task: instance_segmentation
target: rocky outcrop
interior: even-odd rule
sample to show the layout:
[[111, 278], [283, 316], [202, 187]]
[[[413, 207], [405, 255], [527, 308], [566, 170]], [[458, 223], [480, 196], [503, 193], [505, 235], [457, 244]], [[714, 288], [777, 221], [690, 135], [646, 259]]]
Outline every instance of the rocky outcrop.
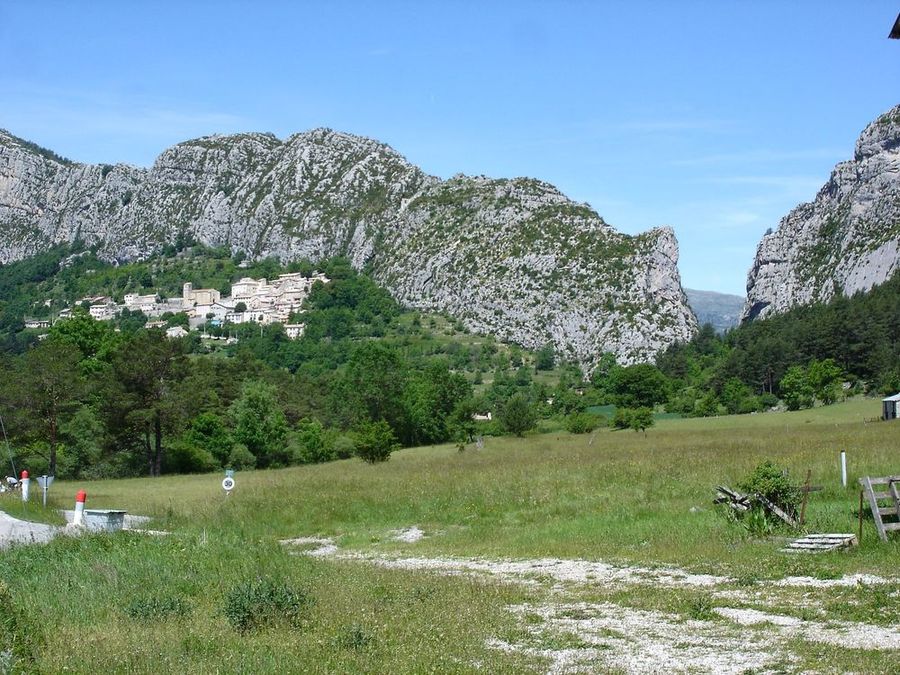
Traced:
[[20, 259], [56, 243], [81, 240], [109, 260], [144, 259], [183, 233], [211, 246], [227, 245], [254, 258], [273, 256], [285, 261], [347, 255], [359, 269], [364, 266], [404, 304], [421, 309], [447, 312], [472, 330], [491, 333], [534, 349], [551, 341], [560, 353], [589, 367], [605, 351], [614, 352], [625, 363], [648, 359], [674, 342], [690, 339], [697, 325], [679, 283], [677, 242], [671, 229], [660, 228], [632, 237], [613, 230], [588, 205], [572, 202], [551, 185], [534, 180], [456, 176], [445, 182], [422, 172], [389, 147], [370, 140], [319, 128], [282, 141], [266, 133], [194, 139], [166, 150], [149, 170], [127, 166], [90, 166], [70, 162], [0, 131], [0, 263]]
[[800, 205], [784, 218], [775, 232], [768, 234], [761, 240], [747, 282], [747, 298], [742, 319], [749, 320], [783, 312], [795, 306], [828, 300], [836, 294], [850, 295], [859, 291], [866, 291], [890, 278], [900, 266], [900, 105], [868, 124], [857, 141], [854, 159], [837, 165], [828, 182], [819, 192], [813, 202]]

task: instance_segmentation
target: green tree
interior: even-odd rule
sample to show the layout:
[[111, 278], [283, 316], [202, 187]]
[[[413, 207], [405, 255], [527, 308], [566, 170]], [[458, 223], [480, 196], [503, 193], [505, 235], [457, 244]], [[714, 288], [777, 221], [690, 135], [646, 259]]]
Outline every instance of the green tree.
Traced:
[[278, 404], [277, 390], [273, 386], [261, 381], [249, 381], [243, 386], [241, 395], [232, 405], [229, 412], [234, 428], [234, 438], [248, 449], [255, 456], [259, 468], [282, 466], [289, 464], [291, 459], [286, 442], [288, 428], [284, 414]]
[[840, 393], [841, 383], [843, 376], [843, 372], [833, 359], [829, 358], [821, 361], [813, 359], [807, 367], [807, 377], [809, 385], [817, 398], [827, 404], [835, 403]]
[[803, 366], [796, 365], [790, 367], [781, 380], [779, 385], [782, 397], [789, 410], [798, 410], [802, 408], [808, 408], [812, 406], [814, 401], [814, 391], [812, 387], [809, 383], [806, 370]]
[[397, 451], [400, 447], [391, 428], [384, 419], [373, 422], [365, 422], [360, 425], [356, 435], [355, 454], [365, 461], [372, 464], [389, 460], [391, 452]]
[[547, 343], [536, 352], [535, 357], [535, 370], [540, 371], [548, 371], [554, 369], [556, 357], [554, 347], [552, 343]]
[[79, 372], [80, 351], [72, 345], [47, 340], [29, 351], [24, 357], [18, 376], [21, 411], [27, 422], [30, 437], [47, 441], [49, 474], [56, 475], [60, 428], [77, 408], [79, 404], [79, 398], [84, 387]]
[[185, 441], [207, 453], [215, 459], [219, 466], [223, 466], [228, 463], [229, 457], [234, 445], [234, 439], [222, 420], [217, 414], [210, 412], [203, 412], [193, 419], [188, 430], [185, 434]]
[[402, 429], [405, 421], [403, 395], [408, 375], [407, 368], [396, 349], [382, 342], [370, 341], [357, 346], [351, 354], [345, 370], [336, 383], [332, 403], [336, 415], [348, 429], [366, 420], [373, 421], [384, 420], [394, 429]]
[[729, 414], [737, 414], [751, 411], [753, 409], [755, 398], [749, 387], [737, 378], [730, 378], [724, 385], [720, 398]]
[[657, 367], [651, 364], [637, 364], [617, 370], [613, 379], [612, 388], [616, 404], [625, 407], [647, 407], [652, 408], [655, 404], [667, 401], [669, 389], [669, 381]]
[[89, 371], [97, 370], [97, 361], [109, 361], [113, 352], [120, 341], [109, 322], [95, 321], [84, 308], [74, 308], [71, 318], [59, 321], [50, 329], [48, 340], [73, 345], [79, 349], [84, 360], [83, 368]]
[[503, 429], [518, 436], [522, 436], [527, 431], [533, 428], [537, 422], [537, 411], [529, 399], [523, 393], [517, 393], [508, 399], [498, 412], [498, 418]]
[[187, 371], [188, 366], [180, 341], [167, 339], [161, 331], [143, 331], [136, 333], [117, 349], [112, 359], [113, 371], [104, 393], [117, 431], [128, 436], [137, 436], [145, 454], [151, 476], [161, 476], [164, 452], [163, 435], [177, 430], [184, 410], [179, 384]]
[[59, 466], [59, 477], [64, 478], [105, 477], [98, 471], [102, 460], [106, 431], [101, 421], [90, 406], [82, 405], [72, 415], [70, 419], [61, 425], [60, 429], [64, 444]]
[[316, 418], [312, 420], [301, 420], [297, 428], [297, 438], [300, 444], [298, 460], [302, 463], [309, 464], [327, 462], [338, 458], [334, 449], [333, 440], [323, 426]]

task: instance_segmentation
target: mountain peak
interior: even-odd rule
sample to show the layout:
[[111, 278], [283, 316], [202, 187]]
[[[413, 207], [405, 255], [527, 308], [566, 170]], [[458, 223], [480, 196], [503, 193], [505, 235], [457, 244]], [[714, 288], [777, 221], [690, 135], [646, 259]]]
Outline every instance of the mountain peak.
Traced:
[[604, 222], [588, 205], [574, 202], [550, 184], [531, 178], [455, 177], [445, 182], [427, 175], [386, 144], [363, 137], [319, 127], [282, 140], [271, 134], [251, 133], [207, 136], [183, 142], [164, 151], [149, 170], [125, 166], [61, 165], [51, 157], [0, 144], [0, 161], [11, 169], [0, 177], [0, 262], [23, 258], [58, 242], [79, 239], [109, 260], [144, 258], [184, 233], [209, 246], [227, 246], [254, 259], [270, 256], [286, 261], [347, 256], [358, 269], [364, 266], [405, 306], [449, 313], [469, 328], [535, 349], [551, 342], [562, 357], [590, 366], [606, 351], [614, 352], [623, 364], [648, 359], [674, 342], [688, 340], [697, 327], [682, 291], [677, 268], [678, 246], [671, 228], [659, 228], [637, 236], [622, 235]]

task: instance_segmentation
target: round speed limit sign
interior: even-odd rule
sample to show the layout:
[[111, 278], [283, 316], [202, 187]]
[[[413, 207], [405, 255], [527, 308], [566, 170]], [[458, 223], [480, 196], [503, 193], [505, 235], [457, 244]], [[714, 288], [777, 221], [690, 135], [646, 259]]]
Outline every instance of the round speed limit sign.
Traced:
[[235, 486], [235, 482], [234, 478], [230, 477], [226, 477], [222, 482], [222, 487], [226, 492], [230, 492]]

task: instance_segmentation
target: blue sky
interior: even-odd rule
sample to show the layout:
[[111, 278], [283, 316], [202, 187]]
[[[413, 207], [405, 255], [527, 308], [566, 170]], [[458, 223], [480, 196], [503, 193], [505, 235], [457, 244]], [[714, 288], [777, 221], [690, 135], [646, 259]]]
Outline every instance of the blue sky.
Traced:
[[78, 161], [149, 165], [166, 146], [199, 135], [254, 130], [285, 136], [321, 125], [385, 141], [428, 172], [445, 178], [456, 173], [536, 177], [554, 184], [575, 200], [588, 202], [614, 227], [632, 234], [662, 224], [672, 225], [680, 242], [682, 282], [688, 287], [742, 294], [758, 238], [799, 202], [812, 199], [836, 162], [850, 158], [858, 132], [875, 116], [900, 102], [900, 42], [886, 39], [900, 6], [890, 1], [813, 1], [450, 2], [52, 2], [5, 0], [0, 9], [0, 126]]

